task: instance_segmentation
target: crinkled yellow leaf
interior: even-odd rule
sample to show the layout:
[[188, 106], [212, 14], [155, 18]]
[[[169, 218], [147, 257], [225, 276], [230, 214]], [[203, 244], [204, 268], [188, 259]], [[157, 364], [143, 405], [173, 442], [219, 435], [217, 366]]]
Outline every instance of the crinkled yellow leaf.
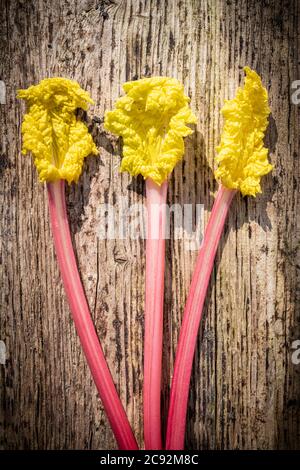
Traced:
[[225, 122], [220, 144], [217, 149], [218, 154], [216, 159], [219, 164], [214, 176], [227, 188], [240, 190], [243, 195], [250, 195], [254, 196], [261, 191], [260, 180], [262, 176], [270, 172], [273, 167], [268, 161], [268, 149], [264, 147], [263, 139], [268, 123], [268, 118], [270, 111], [268, 104], [268, 95], [266, 90], [263, 86], [259, 75], [248, 67], [245, 67], [244, 70], [246, 74], [244, 87], [238, 89], [235, 99], [227, 100], [222, 110]]
[[123, 137], [123, 157], [120, 171], [127, 171], [134, 176], [141, 174], [146, 178], [150, 178], [160, 185], [168, 176], [178, 161], [182, 158], [184, 151], [184, 145], [183, 138], [193, 132], [186, 124], [198, 122], [189, 107], [189, 98], [185, 96], [183, 86], [178, 80], [165, 77], [153, 77], [125, 83], [123, 87], [126, 94], [117, 101], [114, 110], [105, 113], [105, 128], [115, 134]]
[[29, 111], [25, 114], [22, 126], [23, 142], [22, 152], [31, 151], [34, 157], [34, 162], [38, 170], [40, 182], [64, 179], [70, 183], [73, 181], [77, 182], [82, 170], [84, 158], [90, 154], [97, 154], [98, 152], [86, 125], [76, 118], [75, 112], [77, 108], [87, 109], [89, 104], [93, 102], [86, 91], [82, 90], [77, 82], [63, 78], [50, 78], [42, 80], [37, 86], [30, 86], [27, 90], [18, 90], [18, 97], [27, 101]]

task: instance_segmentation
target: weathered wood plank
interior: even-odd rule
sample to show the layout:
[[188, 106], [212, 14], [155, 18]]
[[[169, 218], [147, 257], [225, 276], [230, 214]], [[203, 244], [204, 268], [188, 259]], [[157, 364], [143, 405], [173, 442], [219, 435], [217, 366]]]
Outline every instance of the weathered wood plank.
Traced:
[[[291, 82], [300, 78], [299, 51], [299, 1], [210, 0], [48, 1], [1, 0], [1, 19], [0, 79], [6, 83], [6, 104], [0, 104], [1, 134], [1, 339], [6, 343], [7, 361], [1, 366], [1, 447], [9, 449], [38, 448], [113, 448], [115, 444], [82, 354], [64, 295], [56, 263], [49, 226], [45, 188], [39, 184], [31, 159], [20, 155], [20, 125], [24, 108], [16, 99], [16, 91], [53, 74], [73, 78], [91, 93], [95, 103], [88, 114], [88, 120], [101, 153], [100, 158], [88, 158], [79, 184], [68, 189], [67, 197], [74, 243], [87, 296], [116, 383], [140, 443], [142, 439], [142, 369], [144, 245], [140, 240], [99, 240], [99, 203], [113, 203], [123, 196], [129, 205], [143, 201], [143, 182], [118, 173], [120, 144], [102, 129], [103, 115], [119, 95], [123, 81], [151, 75], [170, 75], [182, 80], [199, 120], [196, 133], [187, 140], [185, 160], [175, 170], [170, 183], [169, 203], [204, 203], [206, 220], [212, 206], [216, 184], [213, 177], [214, 155], [222, 124], [219, 113], [225, 98], [232, 97], [243, 76], [242, 67], [247, 64], [257, 69], [269, 89], [272, 117], [267, 139], [275, 171], [264, 179], [264, 193], [255, 200], [237, 197], [232, 208], [213, 274], [195, 361], [191, 390], [186, 445], [191, 448], [300, 448], [299, 409], [300, 368], [291, 362], [291, 342], [299, 337], [299, 243], [300, 229], [299, 206], [299, 108], [291, 103]], [[166, 413], [170, 379], [181, 316], [197, 252], [186, 251], [181, 239], [167, 242], [163, 408]]]

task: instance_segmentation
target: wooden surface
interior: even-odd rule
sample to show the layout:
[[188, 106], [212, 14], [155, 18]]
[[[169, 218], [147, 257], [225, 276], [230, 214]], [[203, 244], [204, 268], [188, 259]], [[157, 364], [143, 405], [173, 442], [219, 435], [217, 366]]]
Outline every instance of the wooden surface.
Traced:
[[[105, 202], [117, 204], [121, 195], [131, 204], [144, 201], [144, 182], [118, 173], [120, 144], [102, 129], [103, 110], [110, 108], [120, 94], [123, 81], [151, 75], [170, 75], [182, 80], [198, 119], [197, 132], [187, 139], [184, 162], [176, 167], [170, 183], [169, 203], [204, 203], [206, 221], [212, 206], [216, 187], [212, 171], [222, 123], [219, 113], [225, 98], [231, 98], [242, 79], [244, 65], [249, 65], [258, 71], [269, 91], [272, 115], [266, 140], [275, 170], [263, 180], [263, 194], [255, 199], [235, 197], [212, 277], [196, 354], [191, 387], [186, 442], [188, 448], [265, 449], [300, 448], [300, 366], [292, 363], [292, 341], [300, 339], [299, 322], [300, 219], [299, 214], [299, 106], [291, 103], [291, 83], [300, 78], [299, 55], [300, 38], [299, 33], [300, 4], [298, 0], [235, 1], [157, 0], [74, 1], [66, 0], [1, 0], [1, 18], [0, 79], [6, 84], [6, 104], [0, 104], [1, 160], [1, 339], [6, 345], [6, 363], [1, 365], [1, 449], [94, 449], [113, 448], [115, 444], [82, 353], [69, 312], [56, 263], [50, 231], [45, 187], [39, 183], [31, 158], [21, 156], [20, 125], [25, 106], [16, 100], [16, 90], [57, 74], [75, 79], [90, 92], [95, 104], [88, 113], [87, 119], [101, 154], [99, 158], [88, 157], [80, 183], [67, 191], [67, 201], [74, 244], [89, 304], [117, 386], [138, 439], [142, 445], [142, 365], [144, 258], [144, 242], [140, 240], [101, 240], [98, 235], [100, 229], [99, 204]], [[196, 251], [186, 251], [181, 239], [167, 242], [163, 398], [163, 408], [166, 413], [170, 380], [179, 326], [196, 255]]]

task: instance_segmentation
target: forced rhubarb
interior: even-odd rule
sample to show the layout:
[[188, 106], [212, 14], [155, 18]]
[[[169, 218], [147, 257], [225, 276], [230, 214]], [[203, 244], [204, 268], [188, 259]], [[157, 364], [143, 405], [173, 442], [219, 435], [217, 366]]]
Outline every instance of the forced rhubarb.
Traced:
[[245, 196], [254, 196], [261, 191], [260, 182], [261, 177], [272, 171], [272, 166], [268, 161], [268, 149], [264, 147], [263, 141], [268, 122], [269, 110], [267, 92], [256, 72], [245, 66], [246, 79], [244, 87], [238, 89], [235, 98], [226, 102], [222, 110], [225, 122], [220, 144], [217, 149], [218, 155], [216, 159], [219, 165], [215, 173], [220, 184], [196, 263], [186, 304], [176, 354], [170, 400], [167, 428], [166, 449], [180, 450], [184, 448], [184, 441], [187, 406], [190, 380], [195, 349], [199, 327], [202, 316], [204, 303], [217, 249], [223, 230], [229, 208], [234, 196], [238, 190]]
[[25, 115], [22, 127], [23, 141], [23, 154], [31, 150], [39, 175], [40, 182], [47, 182], [51, 225], [58, 263], [70, 308], [86, 359], [89, 366], [109, 421], [120, 449], [136, 450], [138, 447], [123, 407], [115, 387], [98, 338], [91, 316], [78, 270], [71, 240], [65, 201], [65, 179], [68, 183], [77, 182], [82, 170], [84, 158], [90, 154], [98, 154], [97, 149], [85, 124], [77, 118], [75, 112], [77, 108], [87, 109], [88, 104], [93, 102], [86, 91], [81, 89], [77, 82], [62, 78], [43, 79], [38, 85], [19, 91], [18, 97], [26, 100], [29, 109]]
[[197, 122], [188, 105], [189, 99], [184, 93], [183, 86], [175, 79], [164, 77], [153, 77], [124, 84], [123, 88], [126, 94], [117, 101], [115, 109], [105, 114], [105, 128], [123, 138], [123, 155], [121, 170], [127, 171], [133, 176], [141, 174], [146, 180], [147, 226], [146, 256], [145, 321], [144, 346], [144, 440], [146, 449], [162, 449], [161, 426], [161, 385], [163, 325], [164, 278], [165, 256], [165, 235], [167, 180], [176, 163], [182, 158], [184, 151], [183, 138], [193, 132], [186, 124]]

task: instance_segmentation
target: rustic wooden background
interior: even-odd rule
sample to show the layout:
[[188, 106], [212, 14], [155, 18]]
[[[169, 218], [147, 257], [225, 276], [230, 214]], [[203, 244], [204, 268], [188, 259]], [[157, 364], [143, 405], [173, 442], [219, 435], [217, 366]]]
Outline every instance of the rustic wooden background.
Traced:
[[[221, 130], [220, 110], [226, 98], [232, 97], [243, 76], [242, 66], [248, 64], [259, 72], [269, 91], [272, 114], [266, 140], [275, 170], [263, 180], [263, 194], [255, 199], [236, 196], [218, 254], [208, 297], [194, 365], [189, 407], [186, 446], [195, 449], [270, 449], [300, 447], [300, 366], [292, 363], [292, 341], [300, 339], [299, 320], [300, 219], [299, 214], [299, 106], [291, 103], [292, 82], [300, 78], [299, 0], [227, 0], [127, 0], [52, 0], [0, 0], [1, 27], [0, 78], [6, 85], [6, 104], [0, 104], [1, 122], [1, 339], [6, 344], [6, 363], [1, 365], [1, 449], [103, 449], [116, 447], [84, 359], [69, 312], [56, 263], [50, 231], [45, 187], [39, 183], [31, 158], [20, 155], [21, 141], [20, 126], [25, 106], [16, 99], [16, 90], [55, 75], [74, 78], [92, 94], [95, 104], [88, 113], [87, 119], [101, 155], [87, 159], [84, 173], [78, 185], [69, 187], [67, 198], [74, 244], [89, 304], [116, 383], [139, 441], [142, 446], [142, 398], [144, 243], [140, 240], [100, 240], [99, 203], [117, 203], [122, 195], [131, 204], [144, 201], [144, 182], [118, 173], [121, 148], [117, 140], [103, 130], [103, 115], [120, 94], [122, 82], [145, 76], [168, 75], [182, 79], [198, 119], [197, 131], [187, 141], [184, 161], [175, 170], [170, 182], [169, 203], [204, 203], [206, 220], [212, 206], [216, 187], [213, 175], [215, 149]], [[181, 239], [167, 242], [163, 398], [163, 409], [166, 413], [171, 373], [179, 326], [196, 255], [196, 251], [186, 251]]]

